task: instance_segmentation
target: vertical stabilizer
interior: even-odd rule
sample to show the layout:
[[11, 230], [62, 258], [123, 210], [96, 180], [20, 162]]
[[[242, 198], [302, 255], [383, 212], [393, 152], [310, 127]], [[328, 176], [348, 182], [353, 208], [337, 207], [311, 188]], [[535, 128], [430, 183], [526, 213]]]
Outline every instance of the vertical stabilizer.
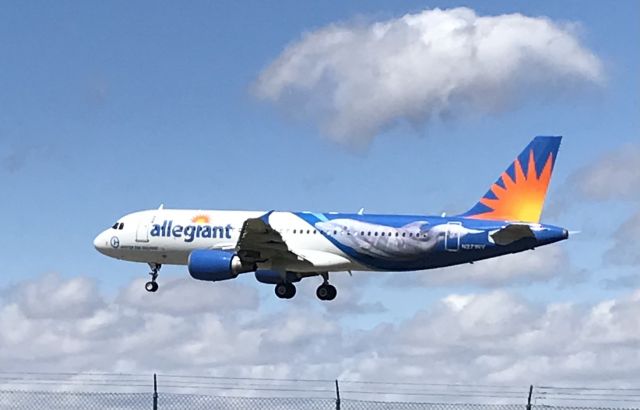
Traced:
[[537, 136], [530, 143], [491, 187], [475, 206], [461, 216], [474, 219], [499, 220], [538, 223], [540, 218], [561, 140], [561, 136]]

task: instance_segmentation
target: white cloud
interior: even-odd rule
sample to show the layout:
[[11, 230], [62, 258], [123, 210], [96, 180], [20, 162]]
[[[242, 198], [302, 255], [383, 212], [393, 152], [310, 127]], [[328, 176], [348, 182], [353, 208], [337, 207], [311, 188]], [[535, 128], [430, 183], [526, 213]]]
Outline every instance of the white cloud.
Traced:
[[383, 338], [376, 354], [379, 359], [373, 364], [369, 362], [350, 370], [364, 379], [371, 379], [380, 374], [402, 373], [406, 369], [419, 369], [416, 377], [431, 380], [500, 383], [512, 384], [525, 383], [563, 384], [572, 383], [609, 383], [628, 384], [640, 374], [640, 354], [635, 347], [640, 340], [636, 330], [640, 325], [640, 320], [635, 312], [640, 306], [638, 294], [618, 300], [605, 301], [589, 307], [570, 304], [533, 305], [512, 294], [501, 291], [469, 295], [464, 304], [454, 303], [447, 297], [435, 308], [421, 311], [413, 318], [400, 324]]
[[603, 71], [600, 59], [581, 44], [575, 33], [575, 25], [554, 22], [546, 18], [510, 14], [494, 16], [479, 16], [469, 8], [427, 10], [385, 21], [366, 24], [334, 24], [306, 34], [299, 40], [289, 45], [260, 75], [255, 85], [255, 93], [260, 98], [283, 106], [294, 114], [306, 116], [316, 121], [327, 134], [337, 142], [349, 145], [366, 145], [382, 130], [402, 121], [420, 125], [434, 118], [454, 116], [461, 113], [495, 113], [517, 106], [526, 96], [572, 89], [577, 85], [603, 83]]
[[640, 146], [634, 145], [629, 145], [614, 151], [606, 153], [591, 164], [574, 172], [569, 179], [570, 186], [577, 189], [582, 196], [591, 200], [634, 200], [640, 198], [640, 151]]
[[[326, 305], [302, 293], [275, 310], [255, 301], [253, 287], [239, 284], [217, 286], [235, 290], [235, 308], [222, 308], [218, 305], [203, 305], [200, 299], [207, 296], [183, 283], [191, 279], [166, 282], [157, 295], [163, 303], [178, 303], [181, 308], [167, 309], [158, 304], [132, 303], [129, 297], [131, 291], [128, 287], [111, 300], [98, 293], [93, 295], [101, 304], [91, 308], [73, 301], [69, 307], [83, 313], [75, 315], [56, 308], [47, 315], [29, 313], [28, 292], [20, 292], [0, 301], [0, 357], [4, 371], [91, 371], [149, 372], [267, 377], [322, 378], [435, 382], [529, 384], [609, 384], [623, 386], [637, 380], [640, 375], [639, 327], [640, 290], [626, 297], [583, 305], [567, 303], [538, 304], [506, 291], [448, 295], [433, 305], [421, 307], [411, 318], [378, 323], [372, 330], [353, 330], [328, 310], [300, 307], [298, 299], [306, 298], [320, 306]], [[55, 294], [65, 293], [69, 289], [95, 288], [95, 283], [87, 278], [56, 279], [56, 288], [50, 276], [43, 276], [17, 286], [49, 289]], [[192, 299], [193, 307], [188, 307], [179, 297]]]
[[258, 305], [258, 296], [255, 290], [231, 281], [216, 283], [191, 280], [176, 280], [163, 283], [163, 291], [151, 295], [143, 289], [145, 280], [141, 279], [132, 283], [122, 291], [118, 302], [125, 306], [141, 309], [147, 309], [167, 314], [185, 315], [190, 314], [201, 314], [207, 312], [230, 312], [243, 309], [256, 309]]
[[605, 260], [611, 263], [622, 265], [640, 265], [640, 250], [636, 238], [640, 237], [640, 211], [638, 211], [623, 223], [616, 231], [613, 235], [613, 246], [609, 249], [605, 255]]
[[30, 318], [83, 318], [91, 315], [104, 303], [99, 296], [94, 282], [82, 277], [65, 280], [58, 274], [47, 274], [38, 280], [24, 282], [5, 291], [5, 297], [10, 301], [17, 304], [21, 312]]

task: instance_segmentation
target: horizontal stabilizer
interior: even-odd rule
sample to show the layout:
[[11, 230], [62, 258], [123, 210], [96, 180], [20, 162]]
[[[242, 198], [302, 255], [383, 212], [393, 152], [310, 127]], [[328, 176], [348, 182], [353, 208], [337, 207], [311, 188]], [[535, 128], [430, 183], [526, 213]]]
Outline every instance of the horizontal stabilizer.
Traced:
[[529, 225], [517, 224], [511, 224], [499, 230], [494, 232], [490, 235], [495, 244], [505, 246], [524, 238], [535, 238], [535, 235]]

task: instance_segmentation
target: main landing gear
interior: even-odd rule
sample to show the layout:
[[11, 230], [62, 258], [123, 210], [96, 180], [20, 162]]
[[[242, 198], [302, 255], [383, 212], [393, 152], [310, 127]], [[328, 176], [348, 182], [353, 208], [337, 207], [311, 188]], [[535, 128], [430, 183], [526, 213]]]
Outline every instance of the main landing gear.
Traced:
[[[328, 282], [328, 273], [325, 272], [320, 274], [324, 280], [322, 284], [317, 288], [316, 292], [316, 296], [321, 300], [326, 301], [330, 301], [336, 298], [337, 294], [336, 288]], [[294, 284], [286, 282], [281, 282], [276, 285], [274, 290], [277, 297], [283, 299], [290, 299], [294, 297], [296, 293], [296, 288]]]
[[316, 296], [321, 300], [330, 301], [334, 299], [337, 295], [337, 289], [333, 285], [329, 284], [328, 279], [328, 273], [324, 273], [320, 275], [323, 277], [323, 283], [317, 288], [316, 292]]
[[146, 291], [151, 292], [155, 292], [157, 291], [159, 287], [157, 281], [156, 282], [159, 272], [159, 271], [162, 265], [160, 264], [153, 263], [149, 263], [150, 269], [151, 267], [151, 272], [148, 274], [151, 275], [151, 280], [147, 282], [146, 281], [145, 287]]
[[337, 295], [337, 289], [332, 285], [327, 283], [319, 286], [316, 291], [316, 296], [321, 300], [330, 301], [334, 299]]
[[290, 299], [294, 297], [296, 293], [296, 286], [290, 283], [278, 283], [275, 287], [275, 292], [276, 296], [282, 299]]

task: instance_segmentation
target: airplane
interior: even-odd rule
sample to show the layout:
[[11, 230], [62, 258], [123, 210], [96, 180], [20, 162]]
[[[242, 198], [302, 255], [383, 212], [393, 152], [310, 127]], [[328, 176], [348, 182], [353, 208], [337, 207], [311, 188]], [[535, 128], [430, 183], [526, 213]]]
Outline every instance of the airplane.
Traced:
[[244, 273], [253, 272], [258, 282], [275, 285], [275, 294], [281, 299], [291, 299], [296, 293], [295, 283], [309, 277], [323, 278], [315, 293], [320, 300], [333, 300], [337, 294], [336, 288], [329, 283], [329, 273], [359, 271], [416, 271], [457, 265], [524, 251], [567, 239], [570, 233], [562, 227], [539, 223], [542, 210], [561, 140], [561, 136], [539, 136], [534, 138], [490, 187], [486, 194], [467, 212], [456, 216], [387, 215], [359, 213], [265, 211], [203, 210], [157, 209], [134, 212], [123, 217], [95, 238], [94, 245], [101, 254], [127, 261], [148, 263], [152, 279], [144, 285], [148, 292], [158, 291], [157, 277], [162, 265], [186, 265], [192, 278], [213, 282], [233, 279]]

